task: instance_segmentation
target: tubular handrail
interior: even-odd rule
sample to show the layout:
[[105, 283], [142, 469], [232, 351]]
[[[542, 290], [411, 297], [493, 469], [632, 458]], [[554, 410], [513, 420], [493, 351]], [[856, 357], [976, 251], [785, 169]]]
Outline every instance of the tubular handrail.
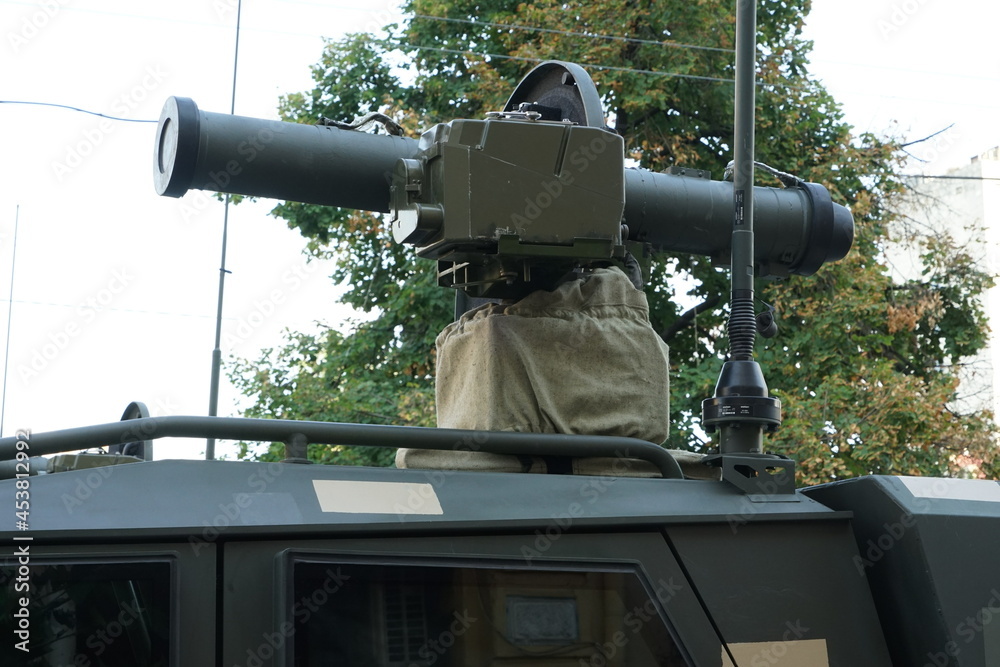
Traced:
[[141, 418], [103, 424], [32, 434], [28, 438], [10, 437], [0, 439], [0, 461], [16, 459], [18, 441], [28, 441], [31, 457], [168, 437], [207, 438], [259, 441], [303, 442], [319, 444], [422, 449], [479, 451], [506, 455], [633, 458], [647, 461], [657, 467], [664, 478], [683, 479], [680, 466], [666, 449], [646, 441], [626, 437], [608, 436], [527, 433], [307, 421], [195, 416], [167, 416]]

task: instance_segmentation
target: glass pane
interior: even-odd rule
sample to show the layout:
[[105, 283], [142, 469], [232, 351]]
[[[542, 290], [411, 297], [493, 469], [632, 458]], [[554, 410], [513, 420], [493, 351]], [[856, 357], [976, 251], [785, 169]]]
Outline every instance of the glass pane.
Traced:
[[[9, 561], [0, 564], [0, 634], [8, 639], [0, 644], [0, 665], [21, 665], [27, 667], [104, 666], [165, 667], [168, 663], [171, 567], [169, 562], [73, 562], [57, 564], [33, 560], [28, 569], [30, 580], [25, 580], [23, 571]], [[14, 633], [27, 623], [29, 653], [16, 648], [23, 638]], [[22, 604], [24, 599], [28, 601], [26, 622]]]
[[633, 571], [535, 570], [323, 562], [303, 558], [292, 562], [292, 596], [286, 614], [286, 636], [293, 636], [294, 667], [329, 665], [356, 667], [468, 667], [576, 667], [580, 666], [663, 667], [686, 666], [650, 594]]

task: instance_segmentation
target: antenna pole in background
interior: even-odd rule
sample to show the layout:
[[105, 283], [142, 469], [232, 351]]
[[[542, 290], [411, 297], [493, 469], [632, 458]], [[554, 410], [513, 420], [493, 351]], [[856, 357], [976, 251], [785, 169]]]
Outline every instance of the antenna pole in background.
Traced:
[[[214, 347], [212, 354], [212, 360], [208, 416], [217, 416], [219, 390], [221, 370], [221, 335], [225, 281], [225, 275], [230, 272], [226, 269], [226, 263], [228, 228], [228, 217], [230, 201], [230, 195], [226, 193], [224, 208], [223, 232], [222, 237], [216, 324]], [[230, 115], [235, 115], [235, 98], [237, 79], [237, 71], [242, 0], [239, 0], [237, 6], [236, 35], [234, 57]], [[215, 438], [209, 438], [206, 442], [205, 460], [213, 460], [215, 456]]]

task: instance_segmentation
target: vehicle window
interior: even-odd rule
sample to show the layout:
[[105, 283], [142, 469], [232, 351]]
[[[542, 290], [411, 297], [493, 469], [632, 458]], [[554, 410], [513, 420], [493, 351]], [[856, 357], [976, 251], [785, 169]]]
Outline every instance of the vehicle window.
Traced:
[[666, 667], [685, 664], [653, 599], [659, 592], [648, 591], [634, 571], [525, 570], [481, 567], [422, 566], [402, 564], [368, 564], [292, 560], [291, 594], [285, 610], [285, 632], [295, 638], [291, 643], [295, 667], [330, 665], [377, 667], [481, 666], [502, 665], [513, 667], [577, 666]]
[[[164, 667], [169, 664], [171, 564], [167, 561], [149, 562], [55, 562], [31, 561], [27, 577], [14, 560], [0, 561], [0, 633], [6, 638], [0, 645], [0, 664], [30, 667], [108, 667], [124, 665], [139, 667]], [[27, 653], [17, 646], [26, 635], [27, 643]], [[27, 629], [27, 635], [16, 633]]]

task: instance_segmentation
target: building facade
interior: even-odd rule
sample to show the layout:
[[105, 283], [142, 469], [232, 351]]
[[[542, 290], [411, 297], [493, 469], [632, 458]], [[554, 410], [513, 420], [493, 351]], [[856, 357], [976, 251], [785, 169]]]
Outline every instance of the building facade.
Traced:
[[[914, 176], [908, 178], [909, 194], [903, 211], [909, 222], [922, 228], [948, 233], [967, 250], [984, 271], [993, 276], [1000, 276], [1000, 145], [972, 158], [968, 164], [934, 176]], [[987, 291], [981, 299], [991, 327], [988, 346], [974, 359], [952, 360], [960, 365], [961, 387], [956, 407], [961, 410], [990, 409], [996, 418], [1000, 416], [1000, 283]], [[900, 279], [920, 277], [921, 268], [916, 253], [888, 252], [889, 266]]]

